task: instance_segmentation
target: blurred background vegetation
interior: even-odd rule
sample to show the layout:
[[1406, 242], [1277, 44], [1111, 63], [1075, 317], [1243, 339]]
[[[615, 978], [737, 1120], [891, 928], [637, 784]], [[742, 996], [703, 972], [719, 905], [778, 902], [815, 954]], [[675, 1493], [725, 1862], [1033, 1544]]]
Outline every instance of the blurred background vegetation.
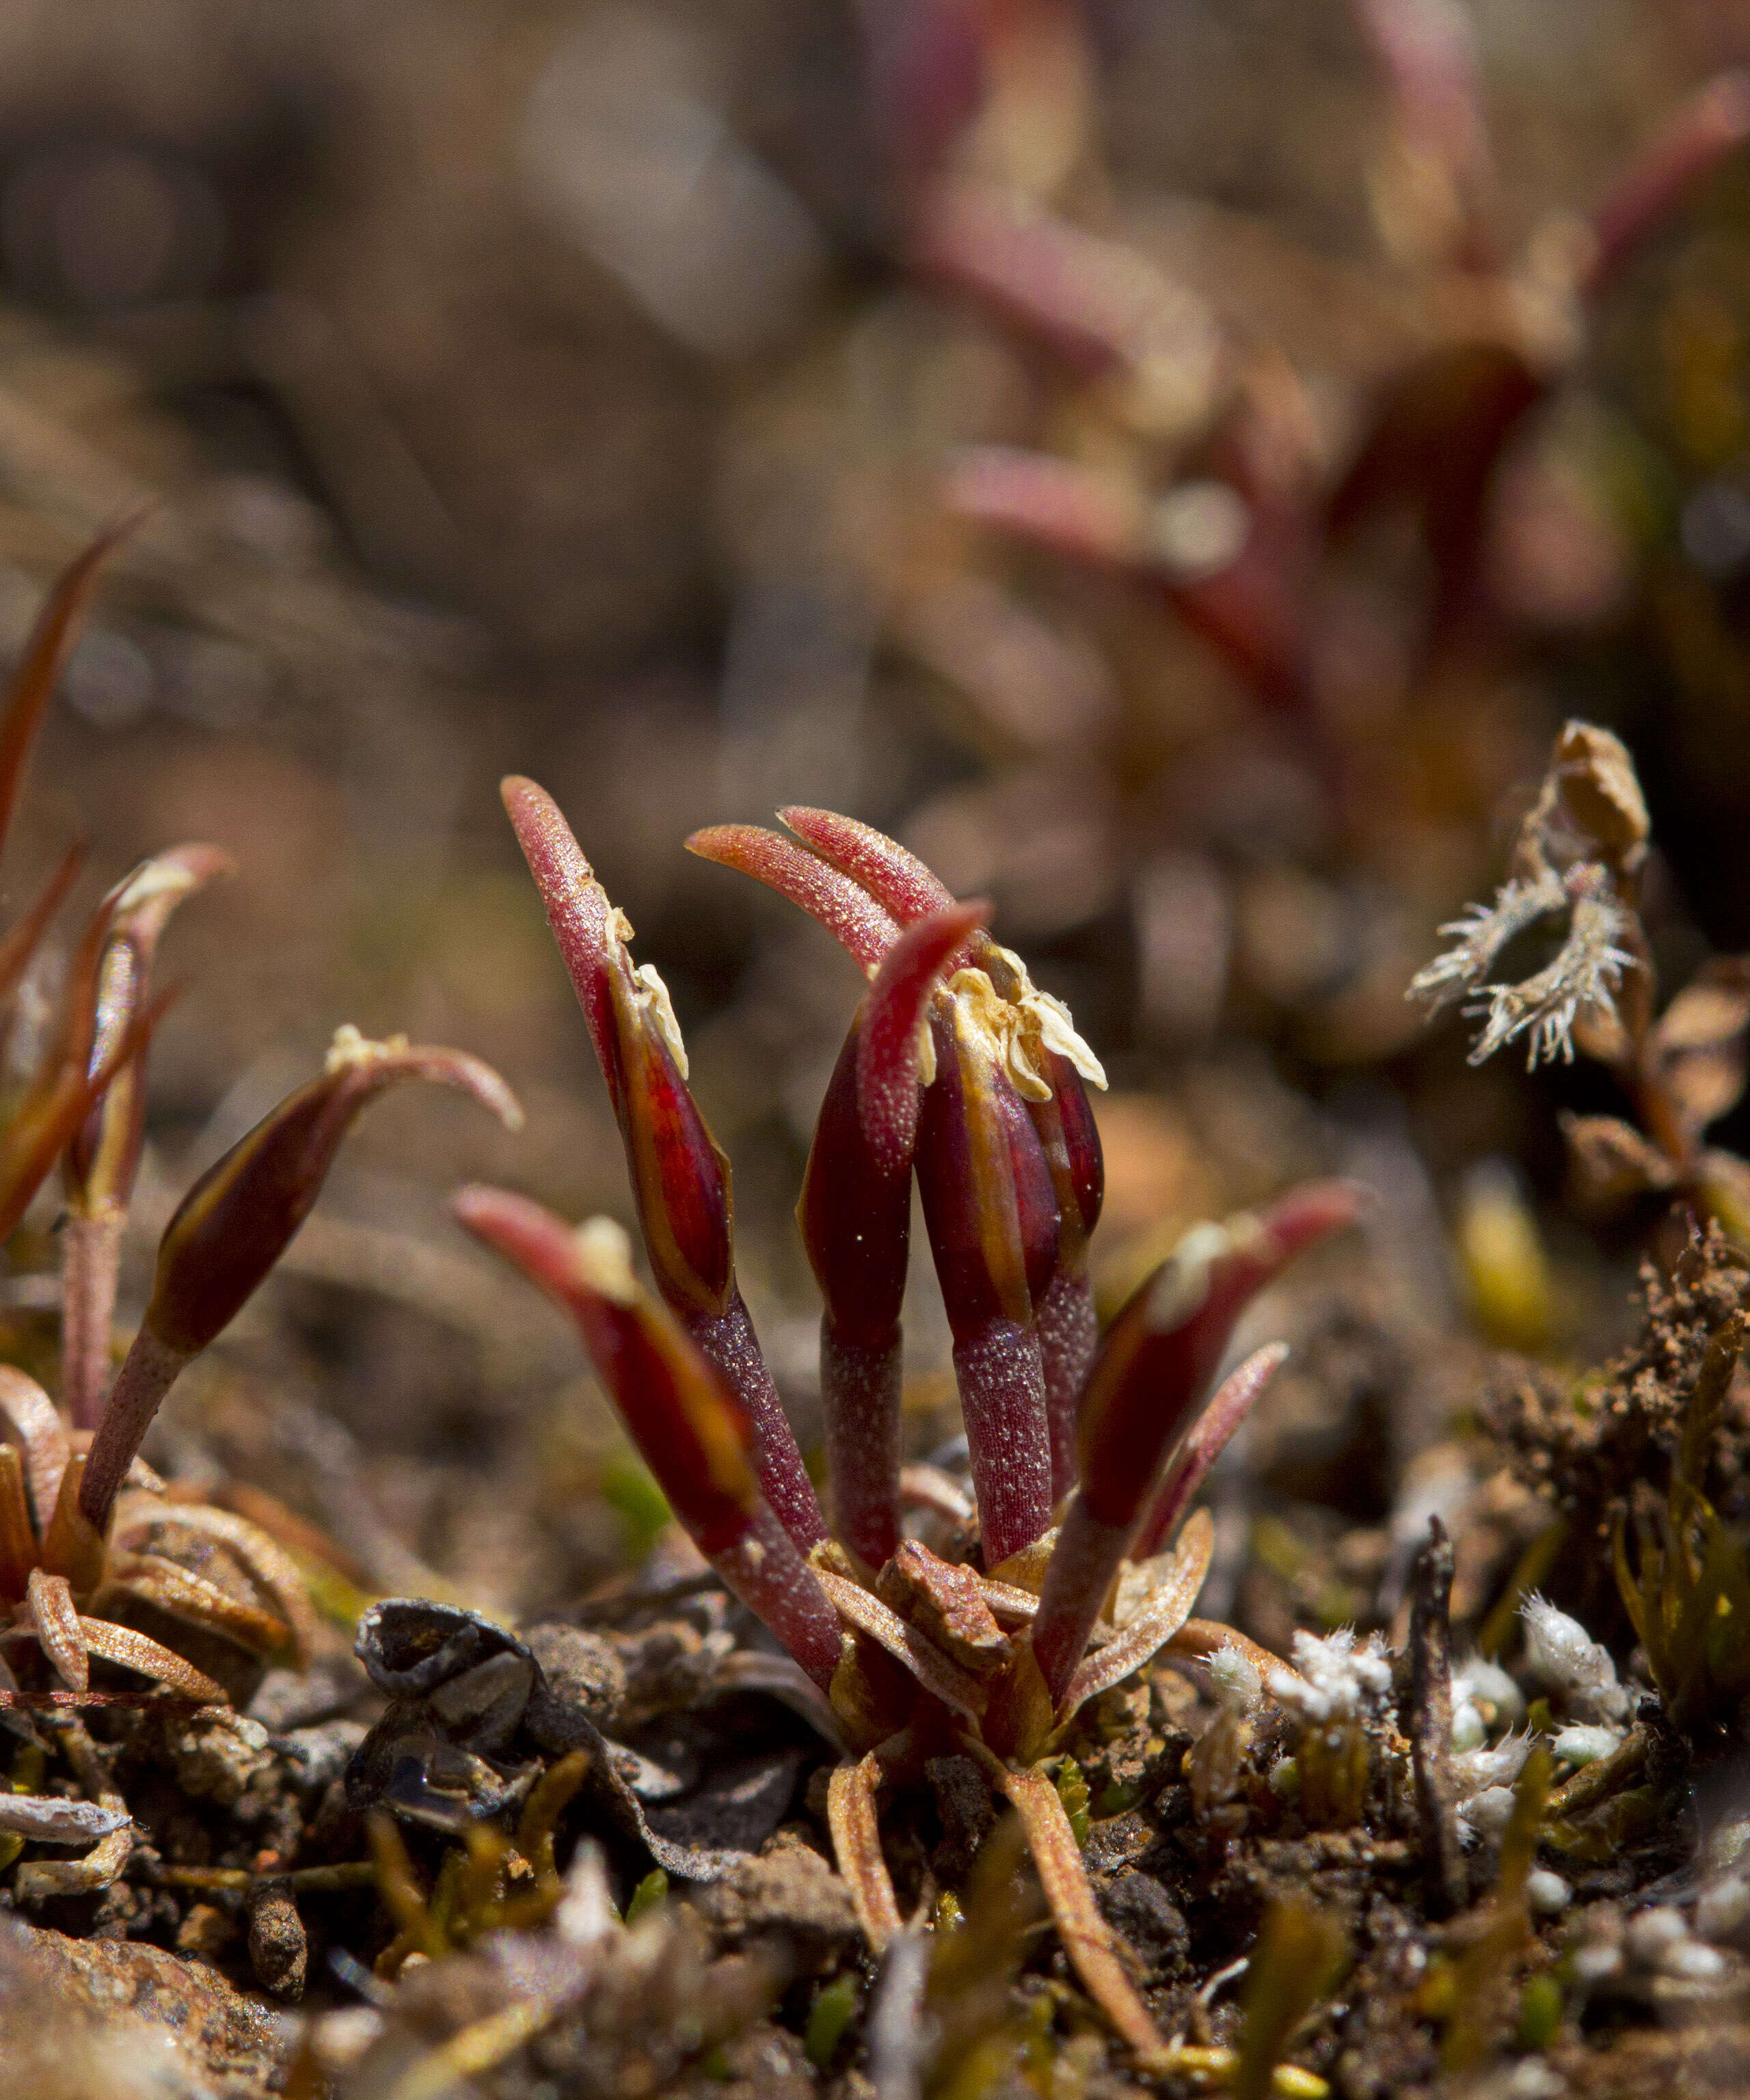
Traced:
[[[93, 839], [92, 892], [151, 849], [192, 836], [231, 846], [243, 873], [179, 921], [165, 964], [188, 988], [158, 1037], [134, 1285], [174, 1193], [316, 1060], [337, 1023], [463, 1044], [500, 1065], [531, 1111], [516, 1140], [437, 1101], [396, 1100], [365, 1126], [281, 1281], [172, 1410], [184, 1461], [241, 1463], [392, 1562], [399, 1540], [508, 1604], [599, 1577], [648, 1514], [555, 1322], [461, 1245], [440, 1206], [465, 1174], [521, 1185], [572, 1215], [625, 1209], [619, 1149], [584, 1034], [494, 792], [511, 767], [549, 786], [674, 994], [702, 1102], [736, 1164], [743, 1277], [788, 1398], [808, 1420], [815, 1311], [787, 1215], [857, 979], [824, 935], [679, 845], [695, 825], [824, 802], [891, 829], [997, 915], [1107, 1061], [1108, 1276], [1184, 1227], [1320, 1162], [1361, 1170], [1386, 1192], [1371, 1289], [1401, 1330], [1463, 1335], [1480, 1231], [1527, 1231], [1552, 1279], [1505, 1339], [1595, 1353], [1618, 1332], [1641, 1220], [1596, 1237], [1566, 1208], [1555, 1108], [1616, 1106], [1596, 1074], [1466, 1066], [1460, 1030], [1426, 1030], [1403, 990], [1465, 901], [1488, 893], [1565, 714], [1615, 727], [1639, 759], [1655, 823], [1649, 923], [1670, 985], [1750, 928], [1750, 181], [1748, 6], [1695, 0], [435, 0], [383, 8], [325, 0], [14, 0], [0, 12], [0, 644], [17, 646], [46, 576], [95, 530], [143, 496], [156, 508], [118, 558], [51, 720], [5, 883], [24, 896], [73, 835]], [[946, 1354], [926, 1308], [910, 1321], [924, 1440]], [[10, 1318], [28, 1330], [52, 1201], [18, 1248]], [[1394, 1427], [1406, 1460], [1456, 1396], [1444, 1388]]]

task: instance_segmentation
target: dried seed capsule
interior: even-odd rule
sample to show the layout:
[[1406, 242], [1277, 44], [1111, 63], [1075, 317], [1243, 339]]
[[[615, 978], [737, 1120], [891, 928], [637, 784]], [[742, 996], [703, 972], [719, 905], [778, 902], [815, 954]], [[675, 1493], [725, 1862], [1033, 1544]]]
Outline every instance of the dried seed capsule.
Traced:
[[105, 1052], [94, 1055], [98, 1026], [99, 982], [103, 958], [121, 893], [118, 889], [104, 899], [89, 923], [74, 957], [60, 1032], [26, 1095], [0, 1133], [0, 1241], [10, 1235], [36, 1190], [120, 1070], [143, 1045], [168, 1001], [162, 999], [132, 1014]]
[[640, 1289], [632, 1274], [627, 1237], [611, 1220], [596, 1219], [575, 1231], [537, 1204], [502, 1191], [473, 1187], [457, 1194], [453, 1207], [463, 1224], [511, 1260], [571, 1313], [602, 1383], [681, 1524], [734, 1592], [759, 1616], [823, 1688], [829, 1685], [841, 1653], [837, 1619], [824, 1591], [761, 1494], [754, 1466], [754, 1427], [725, 1382], [669, 1312]]
[[[94, 1428], [108, 1383], [110, 1339], [118, 1262], [143, 1132], [145, 1100], [144, 1045], [112, 1075], [101, 1099], [76, 1131], [62, 1159], [68, 1213], [63, 1233], [63, 1395], [75, 1428]], [[216, 876], [235, 871], [232, 857], [218, 847], [198, 844], [180, 846], [145, 862], [124, 884], [118, 896], [98, 978], [95, 1039], [88, 1062], [94, 1073], [108, 1066], [146, 1002], [156, 946], [177, 905]]]

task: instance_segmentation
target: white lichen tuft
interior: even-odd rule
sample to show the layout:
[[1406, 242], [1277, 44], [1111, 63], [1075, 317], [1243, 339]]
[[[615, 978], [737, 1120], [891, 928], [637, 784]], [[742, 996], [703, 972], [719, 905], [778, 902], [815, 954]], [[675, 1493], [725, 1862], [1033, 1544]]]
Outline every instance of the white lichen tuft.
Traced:
[[1456, 1787], [1461, 1801], [1490, 1789], [1510, 1786], [1519, 1778], [1534, 1744], [1531, 1734], [1509, 1735], [1493, 1746], [1454, 1755], [1450, 1762]]
[[1571, 1725], [1558, 1731], [1552, 1739], [1552, 1753], [1557, 1759], [1574, 1766], [1585, 1765], [1610, 1754], [1624, 1740], [1624, 1729], [1600, 1723]]
[[1382, 1637], [1376, 1632], [1360, 1647], [1352, 1628], [1342, 1628], [1321, 1639], [1300, 1630], [1294, 1635], [1292, 1652], [1294, 1671], [1277, 1669], [1268, 1674], [1267, 1688], [1278, 1702], [1315, 1723], [1357, 1717], [1378, 1709], [1391, 1689], [1391, 1671]]
[[1254, 1714], [1262, 1704], [1263, 1690], [1261, 1674], [1256, 1663], [1231, 1641], [1211, 1655], [1208, 1665], [1213, 1688], [1220, 1704], [1229, 1711], [1243, 1716]]
[[1623, 1723], [1629, 1717], [1629, 1695], [1618, 1680], [1615, 1663], [1602, 1646], [1591, 1640], [1581, 1624], [1535, 1593], [1522, 1606], [1527, 1667], [1542, 1681], [1560, 1692], [1567, 1705], [1581, 1717], [1599, 1722]]
[[1461, 1839], [1466, 1846], [1498, 1842], [1505, 1833], [1514, 1809], [1515, 1796], [1510, 1786], [1496, 1785], [1481, 1790], [1457, 1806], [1455, 1819]]
[[1481, 1657], [1472, 1656], [1457, 1666], [1452, 1673], [1452, 1687], [1454, 1705], [1469, 1705], [1490, 1728], [1511, 1728], [1524, 1717], [1525, 1700], [1516, 1682], [1503, 1667]]

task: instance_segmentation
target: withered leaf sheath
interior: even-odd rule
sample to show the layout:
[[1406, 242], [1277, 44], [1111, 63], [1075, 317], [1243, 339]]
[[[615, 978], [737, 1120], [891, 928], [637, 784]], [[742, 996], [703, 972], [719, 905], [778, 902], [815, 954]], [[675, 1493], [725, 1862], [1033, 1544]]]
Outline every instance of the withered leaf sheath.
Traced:
[[25, 1096], [0, 1132], [0, 1241], [11, 1234], [36, 1191], [117, 1072], [141, 1048], [168, 1001], [161, 999], [132, 1014], [105, 1052], [95, 1053], [99, 973], [120, 892], [117, 889], [103, 899], [87, 926], [73, 958], [60, 1027]]
[[[121, 1246], [141, 1149], [146, 1105], [144, 1043], [114, 1072], [101, 1099], [77, 1128], [62, 1159], [68, 1213], [62, 1233], [64, 1398], [75, 1428], [95, 1427], [108, 1381], [110, 1338]], [[156, 946], [178, 905], [215, 877], [235, 871], [232, 857], [216, 846], [192, 843], [156, 856], [139, 867], [121, 887], [99, 970], [90, 1069], [95, 1074], [109, 1065], [148, 999]]]
[[[1082, 1652], [1110, 1577], [1137, 1536], [1139, 1520], [1159, 1481], [1162, 1463], [1188, 1427], [1248, 1300], [1299, 1251], [1355, 1219], [1364, 1198], [1355, 1183], [1329, 1181], [1306, 1184], [1258, 1212], [1195, 1228], [1129, 1302], [1108, 1333], [1088, 1381], [1078, 1427], [1080, 1488], [1067, 1513], [1047, 1573], [1033, 1635], [1034, 1653], [1054, 1700], [1060, 1696]], [[1225, 1424], [1229, 1435], [1243, 1416], [1244, 1407]], [[1255, 1384], [1245, 1394], [1245, 1408], [1257, 1395]]]
[[631, 929], [611, 903], [553, 799], [531, 781], [513, 775], [502, 783], [502, 796], [588, 1027], [624, 1145], [632, 1187], [652, 1273], [663, 1297], [731, 1386], [754, 1421], [761, 1487], [783, 1526], [804, 1552], [827, 1535], [822, 1515], [735, 1282], [733, 1259], [733, 1198], [730, 1164], [712, 1136], [687, 1087], [684, 1052], [663, 986], [649, 966], [634, 971], [625, 945]]
[[989, 910], [977, 902], [928, 918], [893, 943], [849, 1032], [822, 1103], [796, 1215], [802, 1238], [824, 1301], [821, 1346], [822, 1394], [834, 1534], [871, 1568], [879, 1568], [897, 1547], [902, 1306], [909, 1252], [911, 1176], [919, 1116], [919, 1034], [943, 968]]
[[684, 1529], [730, 1589], [778, 1638], [823, 1690], [829, 1687], [842, 1651], [838, 1620], [825, 1592], [761, 1493], [755, 1467], [755, 1428], [724, 1379], [668, 1309], [641, 1289], [632, 1275], [627, 1236], [611, 1220], [596, 1219], [575, 1231], [541, 1206], [506, 1192], [477, 1187], [459, 1192], [453, 1206], [463, 1225], [509, 1259], [571, 1314], [603, 1385]]
[[345, 1133], [364, 1106], [389, 1086], [417, 1079], [456, 1088], [499, 1116], [508, 1128], [520, 1127], [522, 1111], [501, 1077], [479, 1060], [450, 1048], [409, 1045], [403, 1039], [373, 1043], [348, 1027], [338, 1032], [324, 1074], [286, 1098], [193, 1185], [167, 1225], [160, 1246], [153, 1292], [140, 1329], [115, 1381], [93, 1440], [78, 1501], [82, 1515], [101, 1535], [130, 1465], [165, 1394], [184, 1365], [216, 1338], [265, 1277], [312, 1207]]

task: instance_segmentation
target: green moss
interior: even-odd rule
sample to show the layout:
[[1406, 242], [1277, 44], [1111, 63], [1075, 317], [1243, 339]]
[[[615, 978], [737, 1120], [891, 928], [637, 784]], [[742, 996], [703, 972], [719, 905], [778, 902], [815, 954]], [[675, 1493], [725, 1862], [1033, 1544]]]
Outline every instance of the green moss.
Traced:
[[1547, 2048], [1558, 2031], [1563, 2010], [1563, 1992], [1555, 1976], [1547, 1974], [1528, 1979], [1521, 1992], [1519, 2036], [1523, 2046], [1540, 2051]]
[[856, 1977], [847, 1971], [822, 1986], [816, 1992], [805, 2030], [804, 2048], [809, 2061], [818, 2070], [828, 2069], [858, 2008], [859, 1996]]
[[658, 1868], [643, 1878], [638, 1884], [627, 1905], [625, 1921], [628, 1927], [634, 1925], [666, 1899], [668, 1891], [668, 1877], [663, 1870]]

